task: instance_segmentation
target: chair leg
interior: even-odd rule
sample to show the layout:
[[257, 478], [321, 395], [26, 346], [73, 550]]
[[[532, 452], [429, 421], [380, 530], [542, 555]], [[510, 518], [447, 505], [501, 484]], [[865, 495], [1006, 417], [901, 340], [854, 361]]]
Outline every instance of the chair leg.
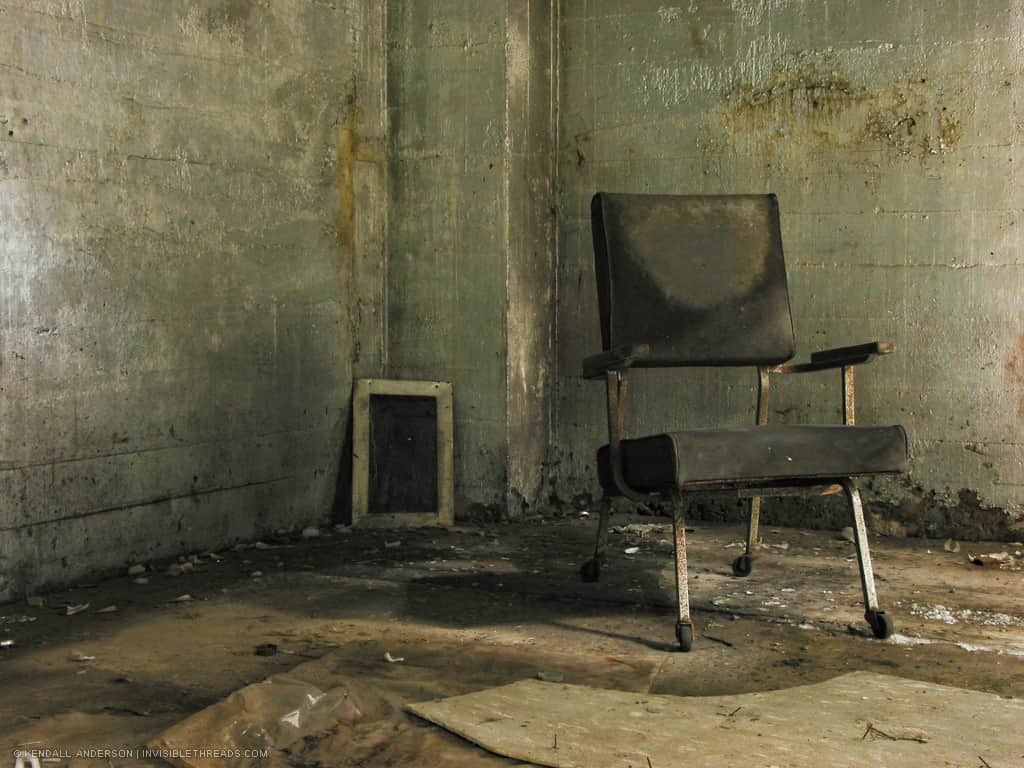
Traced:
[[758, 554], [759, 520], [761, 505], [761, 496], [750, 498], [747, 539], [745, 553], [736, 558], [732, 563], [732, 571], [735, 576], [744, 577], [751, 573], [753, 561]]
[[854, 535], [865, 607], [865, 618], [871, 627], [876, 638], [885, 639], [893, 634], [893, 624], [891, 618], [879, 608], [869, 547], [866, 526], [860, 493], [852, 480], [847, 479], [841, 483], [851, 506], [853, 521]]
[[685, 524], [681, 494], [675, 493], [672, 498], [673, 524], [676, 586], [677, 596], [677, 611], [676, 636], [682, 651], [686, 652], [691, 650], [693, 642], [693, 626], [690, 614], [685, 534]]
[[608, 526], [612, 500], [609, 496], [603, 496], [601, 503], [597, 535], [593, 557], [582, 565], [580, 569], [581, 579], [586, 582], [594, 582], [599, 580], [601, 567], [604, 563], [607, 547]]

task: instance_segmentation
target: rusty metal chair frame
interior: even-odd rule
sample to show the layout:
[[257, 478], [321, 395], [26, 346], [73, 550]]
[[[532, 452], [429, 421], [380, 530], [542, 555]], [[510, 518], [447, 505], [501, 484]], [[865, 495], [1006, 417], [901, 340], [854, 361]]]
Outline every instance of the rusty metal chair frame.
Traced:
[[[584, 378], [604, 377], [606, 387], [609, 447], [614, 484], [621, 495], [635, 502], [670, 501], [672, 509], [677, 605], [676, 637], [682, 650], [689, 651], [693, 643], [693, 626], [689, 601], [685, 535], [684, 507], [685, 491], [675, 489], [667, 493], [648, 493], [632, 489], [624, 478], [620, 445], [624, 439], [629, 370], [633, 363], [644, 358], [648, 351], [642, 344], [630, 348], [588, 357], [584, 364]], [[732, 562], [733, 575], [744, 577], [751, 573], [753, 561], [759, 554], [759, 522], [762, 497], [823, 496], [844, 493], [850, 504], [866, 619], [876, 637], [885, 639], [893, 633], [892, 619], [879, 606], [860, 492], [852, 478], [840, 477], [830, 481], [768, 483], [758, 487], [707, 485], [698, 491], [726, 493], [749, 499], [749, 518], [745, 552]], [[768, 424], [768, 399], [772, 374], [795, 374], [833, 369], [841, 369], [843, 425], [855, 425], [855, 386], [854, 365], [868, 363], [876, 356], [890, 354], [895, 348], [892, 342], [873, 342], [814, 353], [810, 362], [758, 368], [758, 387], [756, 409], [756, 425]], [[594, 556], [580, 568], [583, 579], [596, 582], [606, 557], [608, 531], [612, 497], [606, 494], [602, 498]]]

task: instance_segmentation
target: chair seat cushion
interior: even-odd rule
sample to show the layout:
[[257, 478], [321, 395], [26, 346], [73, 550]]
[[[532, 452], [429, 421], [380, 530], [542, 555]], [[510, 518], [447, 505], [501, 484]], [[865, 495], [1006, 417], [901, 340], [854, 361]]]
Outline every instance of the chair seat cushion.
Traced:
[[[622, 443], [623, 472], [626, 483], [636, 490], [653, 491], [711, 485], [747, 485], [784, 480], [833, 479], [872, 474], [905, 472], [907, 467], [907, 438], [902, 426], [770, 426], [681, 431], [627, 440]], [[597, 452], [600, 483], [608, 493], [614, 492], [609, 449], [606, 444]]]

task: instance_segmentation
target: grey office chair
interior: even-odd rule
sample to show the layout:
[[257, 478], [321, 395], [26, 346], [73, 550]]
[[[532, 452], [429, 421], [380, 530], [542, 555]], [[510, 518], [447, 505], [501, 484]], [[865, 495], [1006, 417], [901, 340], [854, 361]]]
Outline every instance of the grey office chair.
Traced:
[[[688, 593], [683, 504], [687, 492], [724, 492], [750, 499], [746, 551], [731, 564], [735, 576], [748, 576], [758, 552], [758, 527], [761, 497], [845, 493], [851, 508], [867, 620], [876, 638], [888, 638], [894, 624], [878, 605], [861, 499], [853, 477], [906, 472], [907, 438], [902, 426], [854, 426], [854, 366], [893, 351], [892, 343], [876, 342], [813, 353], [809, 363], [789, 364], [795, 349], [777, 201], [774, 195], [687, 196], [598, 193], [592, 200], [592, 223], [603, 352], [583, 360], [584, 377], [605, 379], [609, 443], [597, 451], [598, 471], [604, 493], [594, 556], [581, 567], [583, 580], [596, 581], [605, 558], [611, 498], [621, 495], [637, 501], [666, 499], [672, 502], [678, 610], [676, 633], [680, 648], [689, 651], [694, 640]], [[636, 439], [624, 439], [628, 374], [632, 367], [757, 366], [759, 383], [755, 426], [667, 432]], [[841, 370], [844, 424], [824, 426], [767, 425], [770, 374], [792, 374], [828, 369]]]

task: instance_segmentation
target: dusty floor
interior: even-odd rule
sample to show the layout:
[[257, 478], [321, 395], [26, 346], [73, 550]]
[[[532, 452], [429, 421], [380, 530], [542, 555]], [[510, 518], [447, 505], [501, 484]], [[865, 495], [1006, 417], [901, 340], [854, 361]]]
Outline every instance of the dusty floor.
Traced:
[[[731, 693], [793, 686], [863, 669], [1019, 697], [1024, 695], [1024, 571], [969, 564], [966, 553], [1006, 551], [1007, 544], [962, 543], [960, 553], [945, 552], [942, 541], [873, 539], [880, 599], [896, 621], [897, 637], [884, 642], [870, 638], [863, 620], [853, 546], [830, 533], [765, 528], [766, 553], [748, 579], [732, 578], [729, 568], [744, 532], [740, 527], [699, 525], [688, 538], [697, 636], [693, 653], [674, 652], [670, 530], [663, 518], [615, 516], [612, 525], [640, 524], [640, 528], [612, 535], [612, 559], [599, 584], [582, 584], [576, 570], [591, 546], [593, 519], [413, 532], [325, 531], [319, 539], [284, 536], [259, 546], [201, 556], [191, 572], [170, 576], [167, 563], [151, 564], [146, 585], [125, 576], [46, 595], [44, 607], [16, 603], [0, 606], [0, 638], [15, 644], [0, 650], [0, 754], [26, 744], [63, 750], [133, 747], [240, 687], [287, 670], [324, 688], [346, 685], [363, 714], [361, 721], [298, 745], [286, 759], [296, 765], [413, 766], [427, 754], [431, 765], [512, 765], [402, 713], [402, 704], [511, 682], [543, 672], [560, 673], [566, 682], [683, 695]], [[96, 765], [136, 765], [146, 761], [116, 758]], [[275, 655], [255, 655], [257, 645], [275, 643]], [[87, 604], [89, 609], [68, 617], [65, 606]], [[85, 764], [89, 761], [63, 759], [43, 765]], [[385, 651], [406, 660], [388, 664]], [[639, 554], [621, 554], [635, 544]]]

